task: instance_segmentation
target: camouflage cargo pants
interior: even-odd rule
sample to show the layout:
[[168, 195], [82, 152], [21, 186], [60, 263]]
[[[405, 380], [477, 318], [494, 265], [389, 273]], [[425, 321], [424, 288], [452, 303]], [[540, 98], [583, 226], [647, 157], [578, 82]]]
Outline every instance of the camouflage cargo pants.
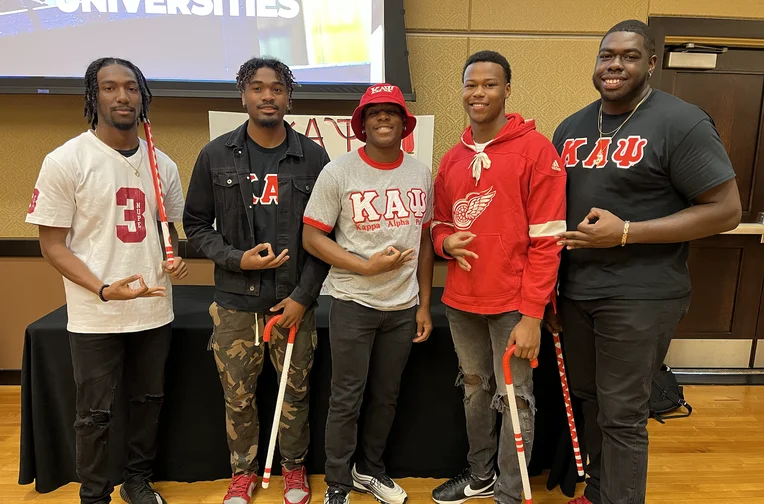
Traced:
[[[259, 420], [255, 396], [257, 380], [263, 368], [265, 348], [263, 341], [264, 325], [271, 319], [269, 315], [258, 314], [259, 337], [256, 345], [255, 313], [226, 309], [213, 303], [209, 310], [214, 324], [212, 347], [225, 397], [227, 438], [231, 455], [230, 461], [233, 473], [255, 472], [259, 469], [257, 458], [259, 434]], [[296, 336], [289, 368], [278, 438], [278, 446], [282, 456], [282, 465], [290, 470], [302, 465], [307, 453], [309, 444], [309, 374], [312, 367], [317, 340], [314, 314], [313, 310], [307, 310]], [[280, 380], [287, 344], [288, 330], [275, 326], [268, 347], [271, 360]]]

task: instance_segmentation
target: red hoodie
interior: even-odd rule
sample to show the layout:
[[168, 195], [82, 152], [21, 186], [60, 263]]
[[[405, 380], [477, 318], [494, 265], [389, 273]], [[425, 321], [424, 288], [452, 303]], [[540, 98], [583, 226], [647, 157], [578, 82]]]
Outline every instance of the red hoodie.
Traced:
[[[554, 299], [561, 250], [553, 236], [566, 230], [566, 172], [552, 143], [536, 130], [534, 120], [525, 120], [518, 114], [507, 114], [508, 122], [497, 136], [487, 145], [482, 153], [477, 152], [469, 126], [462, 135], [461, 142], [450, 149], [442, 159], [434, 184], [434, 216], [431, 232], [436, 253], [449, 260], [447, 277], [443, 300], [444, 304], [460, 310], [482, 314], [495, 314], [519, 310], [524, 315], [542, 319], [547, 304]], [[466, 258], [471, 265], [471, 272], [463, 271], [456, 261], [443, 250], [444, 239], [457, 231], [468, 231], [476, 235], [467, 248], [477, 254], [478, 258]]]

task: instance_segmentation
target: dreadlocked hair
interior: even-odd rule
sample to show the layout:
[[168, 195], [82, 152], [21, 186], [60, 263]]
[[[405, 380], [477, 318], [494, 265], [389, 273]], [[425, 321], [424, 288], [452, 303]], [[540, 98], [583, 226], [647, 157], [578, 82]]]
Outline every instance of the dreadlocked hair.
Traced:
[[289, 106], [291, 109], [292, 95], [293, 89], [298, 85], [294, 78], [292, 71], [288, 66], [276, 58], [268, 57], [259, 58], [255, 57], [242, 64], [236, 76], [236, 83], [238, 91], [243, 92], [257, 71], [262, 68], [269, 68], [273, 70], [286, 87], [289, 99]]
[[153, 97], [146, 80], [140, 69], [131, 62], [120, 58], [107, 57], [98, 59], [92, 62], [86, 71], [85, 78], [84, 114], [93, 130], [98, 123], [98, 97], [99, 89], [97, 77], [98, 73], [102, 68], [113, 65], [120, 65], [129, 69], [135, 74], [138, 84], [141, 96], [141, 109], [139, 117], [139, 121], [146, 122], [150, 104]]

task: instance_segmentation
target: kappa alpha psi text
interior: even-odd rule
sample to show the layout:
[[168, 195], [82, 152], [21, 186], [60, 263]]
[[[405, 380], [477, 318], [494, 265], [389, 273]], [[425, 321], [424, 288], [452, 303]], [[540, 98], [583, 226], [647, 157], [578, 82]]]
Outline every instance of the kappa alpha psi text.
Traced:
[[[422, 188], [413, 188], [406, 193], [406, 203], [399, 189], [389, 189], [385, 192], [384, 201], [380, 201], [378, 192], [374, 190], [353, 193], [350, 197], [353, 211], [353, 220], [358, 231], [374, 231], [380, 229], [383, 225], [387, 227], [399, 227], [414, 224], [418, 226], [422, 225], [427, 206], [427, 194]], [[380, 213], [376, 208], [380, 208], [384, 202], [384, 212]]]

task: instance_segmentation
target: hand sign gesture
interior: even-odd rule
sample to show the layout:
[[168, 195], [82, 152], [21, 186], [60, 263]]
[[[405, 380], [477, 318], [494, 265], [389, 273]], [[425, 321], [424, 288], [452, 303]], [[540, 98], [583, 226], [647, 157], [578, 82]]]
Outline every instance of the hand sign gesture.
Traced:
[[401, 252], [391, 246], [381, 252], [374, 253], [368, 260], [366, 275], [371, 276], [397, 269], [404, 265], [405, 263], [414, 259], [413, 253], [414, 249], [409, 249]]
[[[141, 297], [166, 297], [165, 291], [166, 287], [153, 287], [149, 288], [144, 281], [142, 275], [138, 274], [127, 278], [119, 280], [113, 283], [108, 287], [103, 290], [102, 294], [105, 300], [129, 300]], [[129, 284], [137, 280], [140, 284], [139, 288], [135, 289], [131, 288]]]
[[449, 236], [444, 240], [443, 245], [445, 252], [455, 258], [461, 268], [466, 271], [471, 271], [471, 266], [466, 258], [471, 257], [477, 259], [478, 255], [466, 248], [474, 239], [476, 235], [470, 232], [463, 231], [454, 233]]
[[[258, 270], [276, 268], [280, 266], [290, 258], [287, 254], [289, 249], [285, 249], [276, 257], [270, 243], [261, 243], [251, 249], [244, 252], [240, 264], [241, 270]], [[267, 255], [263, 256], [259, 253], [267, 249]]]

